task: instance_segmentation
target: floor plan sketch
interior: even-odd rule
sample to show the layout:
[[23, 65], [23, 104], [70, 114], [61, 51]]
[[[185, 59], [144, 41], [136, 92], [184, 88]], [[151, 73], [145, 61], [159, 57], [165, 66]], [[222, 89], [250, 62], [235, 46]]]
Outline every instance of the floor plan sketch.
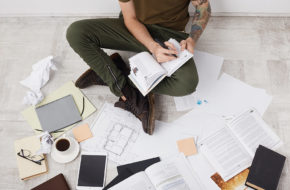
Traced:
[[134, 160], [135, 155], [130, 152], [131, 148], [136, 141], [142, 129], [141, 123], [135, 116], [130, 113], [119, 108], [115, 108], [112, 104], [105, 103], [99, 112], [97, 117], [94, 122], [90, 126], [91, 130], [94, 136], [94, 137], [83, 142], [81, 144], [82, 149], [88, 151], [106, 151], [109, 159], [115, 162], [120, 164], [125, 163], [129, 160]]

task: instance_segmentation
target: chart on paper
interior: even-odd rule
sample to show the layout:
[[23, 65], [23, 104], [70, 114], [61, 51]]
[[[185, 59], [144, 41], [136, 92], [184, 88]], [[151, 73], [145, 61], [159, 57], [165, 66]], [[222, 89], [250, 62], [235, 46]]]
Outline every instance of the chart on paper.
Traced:
[[88, 151], [106, 151], [109, 159], [119, 164], [125, 163], [129, 160], [134, 160], [135, 156], [130, 150], [132, 146], [138, 138], [139, 134], [142, 129], [141, 123], [135, 116], [128, 112], [115, 107], [111, 104], [105, 103], [99, 113], [93, 124], [91, 126], [91, 130], [94, 136], [94, 137], [87, 140], [81, 143], [82, 149]]

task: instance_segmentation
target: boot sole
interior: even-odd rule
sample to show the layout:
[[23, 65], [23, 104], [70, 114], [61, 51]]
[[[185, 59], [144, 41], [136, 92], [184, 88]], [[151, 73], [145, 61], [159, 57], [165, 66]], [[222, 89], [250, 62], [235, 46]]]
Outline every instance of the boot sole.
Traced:
[[152, 135], [154, 131], [155, 127], [155, 101], [154, 94], [150, 93], [148, 96], [149, 106], [149, 115], [148, 120], [149, 126], [147, 130], [147, 133], [150, 135]]

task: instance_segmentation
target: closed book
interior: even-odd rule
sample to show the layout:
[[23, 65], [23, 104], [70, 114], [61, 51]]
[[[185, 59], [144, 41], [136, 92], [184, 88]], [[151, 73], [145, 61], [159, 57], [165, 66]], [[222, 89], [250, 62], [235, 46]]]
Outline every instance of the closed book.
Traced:
[[[35, 136], [31, 136], [18, 140], [14, 141], [16, 159], [18, 167], [20, 179], [22, 180], [26, 180], [39, 175], [47, 172], [48, 171], [47, 164], [44, 154], [38, 155], [36, 153], [40, 148], [40, 141], [39, 137]], [[39, 162], [42, 164], [38, 164], [32, 161], [33, 160], [41, 160], [39, 159], [43, 158], [45, 159]]]
[[250, 171], [245, 184], [250, 187], [259, 190], [273, 190], [277, 189], [277, 188], [279, 181], [283, 168], [286, 158], [286, 157], [265, 147], [261, 145], [257, 148], [250, 170]]
[[32, 189], [33, 190], [70, 190], [70, 189], [63, 175], [64, 174], [60, 174], [56, 176], [47, 181]]

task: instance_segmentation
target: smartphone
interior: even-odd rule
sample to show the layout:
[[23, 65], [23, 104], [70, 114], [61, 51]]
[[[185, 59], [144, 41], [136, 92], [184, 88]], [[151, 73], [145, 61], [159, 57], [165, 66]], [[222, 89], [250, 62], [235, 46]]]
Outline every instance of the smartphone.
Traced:
[[103, 152], [82, 152], [81, 155], [79, 170], [76, 189], [81, 190], [102, 190], [105, 184], [106, 171], [107, 163], [107, 154]]

